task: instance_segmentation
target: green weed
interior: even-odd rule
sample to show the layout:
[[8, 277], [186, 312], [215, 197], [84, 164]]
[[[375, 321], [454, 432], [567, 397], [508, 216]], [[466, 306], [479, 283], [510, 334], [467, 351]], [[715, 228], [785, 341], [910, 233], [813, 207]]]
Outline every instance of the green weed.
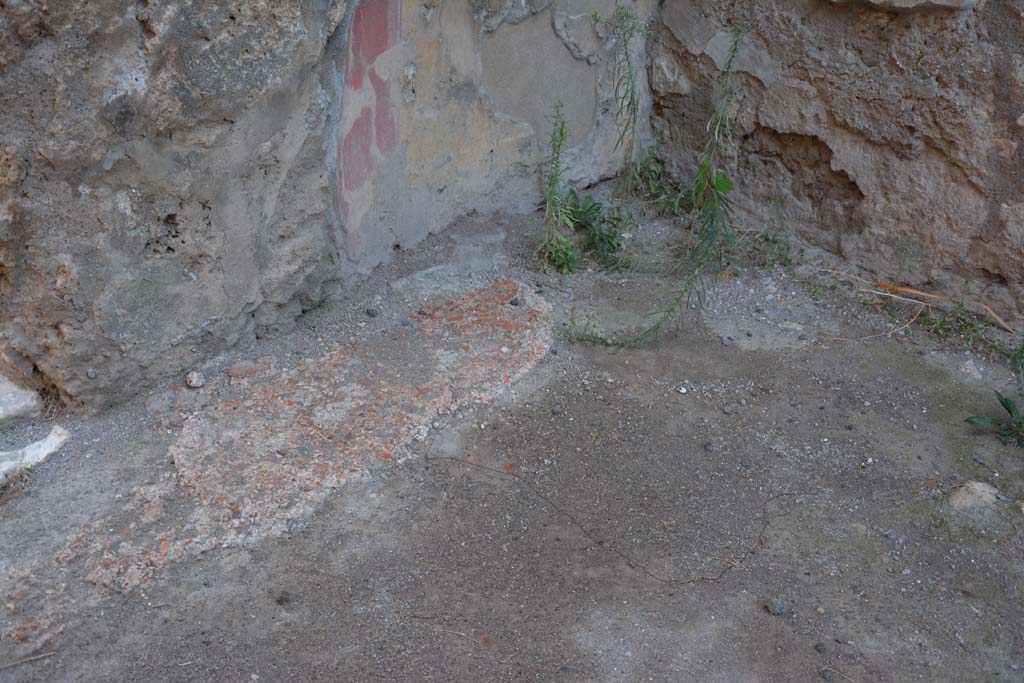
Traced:
[[538, 250], [546, 266], [551, 264], [549, 257], [552, 252], [549, 248], [556, 239], [560, 230], [573, 228], [573, 216], [571, 208], [567, 203], [563, 177], [564, 171], [564, 163], [562, 157], [569, 134], [568, 126], [559, 101], [555, 106], [552, 118], [553, 127], [548, 142], [548, 151], [542, 174], [542, 201], [544, 236]]
[[544, 256], [547, 263], [563, 274], [567, 274], [578, 270], [582, 265], [582, 255], [579, 248], [569, 236], [560, 235], [553, 238], [546, 246]]
[[[621, 248], [621, 231], [617, 216], [606, 216], [603, 204], [586, 195], [582, 195], [574, 188], [566, 188], [562, 156], [569, 133], [560, 104], [557, 104], [552, 117], [553, 127], [548, 143], [548, 153], [543, 167], [542, 184], [542, 209], [544, 213], [544, 237], [537, 250], [545, 267], [553, 267], [563, 273], [570, 273], [581, 267], [584, 251], [603, 267], [615, 267], [620, 263], [618, 252]], [[582, 251], [571, 235], [562, 234], [566, 231], [582, 231]]]
[[974, 316], [962, 306], [958, 305], [951, 312], [938, 311], [930, 307], [926, 308], [917, 319], [917, 323], [923, 327], [929, 332], [943, 339], [958, 338], [972, 348], [978, 345], [988, 346], [990, 350], [994, 350], [994, 341], [988, 339], [984, 334], [990, 325], [987, 321], [981, 320]]
[[597, 11], [593, 15], [594, 24], [603, 26], [614, 42], [613, 67], [614, 94], [617, 105], [616, 119], [619, 132], [614, 149], [624, 148], [624, 162], [627, 166], [634, 160], [636, 139], [641, 103], [637, 75], [637, 69], [632, 51], [632, 44], [635, 38], [644, 34], [647, 29], [636, 14], [623, 6], [617, 6], [610, 17], [603, 17]]
[[1015, 349], [1005, 349], [1004, 353], [1011, 371], [1017, 381], [1019, 388], [1024, 392], [1024, 339], [1022, 339]]
[[565, 201], [568, 212], [568, 218], [573, 229], [591, 230], [594, 226], [604, 222], [604, 206], [589, 196], [582, 196], [573, 188], [568, 191]]
[[[735, 94], [733, 64], [741, 42], [748, 29], [743, 24], [733, 30], [730, 50], [721, 73], [716, 81], [713, 108], [706, 127], [708, 135], [699, 160], [697, 172], [692, 188], [686, 191], [668, 178], [663, 167], [651, 151], [635, 161], [630, 148], [622, 188], [627, 194], [653, 202], [660, 211], [686, 216], [692, 228], [691, 240], [680, 256], [673, 258], [666, 269], [677, 281], [663, 302], [648, 314], [649, 324], [635, 336], [627, 339], [613, 339], [590, 330], [573, 331], [573, 339], [614, 346], [637, 346], [655, 338], [676, 319], [682, 308], [694, 301], [703, 302], [705, 280], [723, 268], [726, 254], [735, 244], [732, 203], [728, 196], [734, 189], [733, 182], [724, 171], [725, 157], [732, 146], [732, 104]], [[631, 134], [632, 128], [623, 128], [620, 141]]]
[[618, 216], [609, 216], [588, 226], [582, 241], [583, 251], [601, 266], [610, 269], [620, 267], [623, 263], [620, 253], [622, 246], [622, 238]]
[[689, 218], [693, 229], [691, 244], [682, 257], [673, 264], [672, 272], [678, 279], [678, 283], [666, 298], [665, 302], [650, 314], [651, 322], [631, 343], [642, 343], [658, 336], [678, 315], [682, 308], [694, 302], [703, 304], [705, 279], [724, 268], [725, 255], [735, 245], [735, 232], [733, 228], [733, 206], [729, 195], [734, 189], [733, 181], [724, 173], [725, 158], [732, 146], [732, 130], [733, 116], [731, 108], [735, 93], [733, 64], [741, 42], [748, 29], [742, 25], [733, 29], [730, 51], [716, 84], [713, 109], [706, 127], [708, 135], [700, 157], [697, 172], [690, 195]]
[[650, 149], [642, 156], [628, 164], [620, 182], [620, 194], [641, 200], [648, 211], [657, 215], [686, 215], [691, 207], [691, 194], [670, 176], [654, 154], [654, 150]]
[[994, 391], [999, 402], [1010, 418], [977, 416], [968, 418], [964, 421], [973, 426], [983, 428], [993, 428], [997, 430], [1001, 439], [1007, 444], [1012, 443], [1024, 448], [1024, 420], [1015, 402], [1005, 397], [999, 391]]

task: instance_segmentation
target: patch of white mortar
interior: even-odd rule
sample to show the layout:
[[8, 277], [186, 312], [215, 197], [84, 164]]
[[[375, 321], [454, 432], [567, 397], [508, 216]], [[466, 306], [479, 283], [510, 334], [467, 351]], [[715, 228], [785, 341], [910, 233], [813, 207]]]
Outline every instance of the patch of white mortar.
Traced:
[[46, 438], [17, 450], [0, 452], [0, 482], [3, 482], [24, 470], [30, 468], [43, 462], [59, 450], [71, 435], [67, 430], [59, 426], [54, 426]]
[[452, 256], [447, 263], [414, 273], [392, 283], [391, 287], [398, 291], [441, 293], [457, 292], [466, 288], [468, 276], [484, 273], [499, 272], [507, 263], [507, 257], [502, 249], [506, 234], [502, 229], [494, 232], [465, 236], [457, 242]]
[[810, 345], [820, 335], [836, 335], [838, 327], [834, 319], [823, 306], [813, 301], [807, 294], [771, 277], [767, 276], [755, 279], [720, 283], [710, 290], [707, 304], [703, 310], [704, 319], [709, 328], [725, 341], [743, 350], [777, 350], [801, 348]]

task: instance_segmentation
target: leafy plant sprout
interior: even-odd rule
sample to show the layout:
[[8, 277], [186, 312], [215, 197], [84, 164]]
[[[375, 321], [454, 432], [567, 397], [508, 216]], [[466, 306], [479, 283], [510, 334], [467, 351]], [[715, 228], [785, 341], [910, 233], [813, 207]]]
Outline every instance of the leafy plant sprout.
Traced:
[[1009, 418], [979, 416], [969, 417], [964, 421], [971, 425], [980, 428], [993, 428], [997, 430], [1001, 439], [1007, 444], [1014, 443], [1020, 447], [1024, 447], [1024, 420], [1015, 402], [1005, 397], [999, 391], [994, 391], [996, 397], [1007, 414]]
[[641, 103], [637, 77], [637, 70], [632, 49], [633, 39], [646, 33], [646, 27], [636, 14], [619, 4], [609, 17], [604, 17], [595, 11], [593, 18], [595, 25], [603, 25], [614, 43], [613, 68], [614, 97], [617, 104], [616, 119], [619, 132], [614, 149], [624, 148], [624, 165], [628, 167], [634, 160], [636, 140]]
[[547, 263], [563, 274], [567, 274], [573, 272], [582, 266], [582, 256], [579, 248], [571, 238], [563, 234], [554, 238], [546, 247], [545, 258]]
[[550, 253], [549, 246], [554, 242], [561, 228], [573, 228], [571, 210], [567, 203], [564, 188], [564, 164], [562, 157], [569, 133], [561, 102], [557, 102], [552, 117], [552, 129], [548, 141], [548, 151], [545, 161], [542, 177], [542, 200], [544, 235], [543, 240], [538, 248], [538, 254], [542, 257], [545, 267], [550, 264]]
[[734, 62], [743, 38], [749, 30], [745, 24], [733, 28], [730, 49], [716, 84], [713, 108], [706, 127], [707, 137], [699, 160], [697, 172], [691, 192], [689, 218], [693, 228], [691, 244], [683, 256], [672, 264], [670, 272], [680, 279], [678, 284], [672, 289], [663, 304], [654, 309], [649, 316], [651, 320], [647, 327], [631, 340], [629, 344], [641, 344], [656, 338], [675, 320], [682, 308], [694, 302], [703, 303], [705, 280], [709, 274], [720, 271], [724, 264], [727, 251], [735, 244], [735, 232], [733, 226], [733, 205], [729, 195], [735, 187], [723, 169], [726, 163], [726, 155], [732, 147], [732, 133], [733, 117], [731, 109], [735, 95]]

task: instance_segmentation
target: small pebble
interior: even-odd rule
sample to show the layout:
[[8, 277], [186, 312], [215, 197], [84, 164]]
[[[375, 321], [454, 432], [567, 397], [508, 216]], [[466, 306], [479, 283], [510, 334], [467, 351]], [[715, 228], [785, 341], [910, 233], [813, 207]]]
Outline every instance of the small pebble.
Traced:
[[822, 678], [827, 681], [832, 681], [834, 678], [834, 672], [829, 669], [825, 669], [820, 672]]
[[732, 405], [733, 404], [725, 404], [722, 408], [722, 412], [726, 415], [730, 415], [732, 414], [734, 409]]
[[814, 646], [815, 651], [820, 654], [826, 654], [827, 650], [826, 645], [822, 642], [817, 642]]
[[765, 606], [769, 613], [775, 616], [782, 616], [786, 614], [787, 608], [785, 602], [780, 598], [775, 598], [767, 602]]
[[201, 388], [205, 383], [205, 377], [198, 371], [191, 371], [186, 377], [186, 385], [191, 388]]
[[519, 306], [520, 304], [520, 299], [517, 297], [513, 297], [508, 303], [512, 306]]
[[375, 318], [380, 315], [380, 311], [373, 307], [365, 309], [365, 314], [370, 318]]

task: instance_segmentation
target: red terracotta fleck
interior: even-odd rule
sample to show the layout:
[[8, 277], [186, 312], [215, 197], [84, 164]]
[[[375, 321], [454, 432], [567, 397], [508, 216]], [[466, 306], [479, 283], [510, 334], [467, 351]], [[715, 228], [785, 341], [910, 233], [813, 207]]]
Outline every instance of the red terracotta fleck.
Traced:
[[[87, 522], [52, 559], [73, 571], [76, 562], [82, 565], [80, 574], [98, 589], [128, 591], [153, 579], [171, 562], [195, 556], [215, 547], [229, 547], [280, 533], [286, 522], [306, 520], [346, 478], [412, 454], [410, 425], [428, 424], [437, 414], [473, 402], [491, 404], [504, 387], [519, 378], [548, 351], [551, 337], [550, 306], [533, 295], [529, 287], [506, 280], [432, 307], [430, 317], [420, 316], [417, 332], [424, 355], [393, 364], [379, 362], [387, 346], [344, 343], [291, 371], [262, 368], [239, 389], [242, 397], [210, 406], [187, 420], [170, 450], [177, 476], [159, 485], [138, 487], [118, 515]], [[181, 527], [177, 516], [158, 512], [164, 502], [192, 507], [192, 524]], [[53, 601], [53, 614], [77, 609], [62, 595], [38, 598]], [[524, 301], [520, 307], [507, 306], [513, 295]], [[512, 475], [515, 466], [508, 462], [501, 470]], [[462, 350], [452, 363], [451, 352]], [[393, 351], [409, 354], [405, 347]]]

